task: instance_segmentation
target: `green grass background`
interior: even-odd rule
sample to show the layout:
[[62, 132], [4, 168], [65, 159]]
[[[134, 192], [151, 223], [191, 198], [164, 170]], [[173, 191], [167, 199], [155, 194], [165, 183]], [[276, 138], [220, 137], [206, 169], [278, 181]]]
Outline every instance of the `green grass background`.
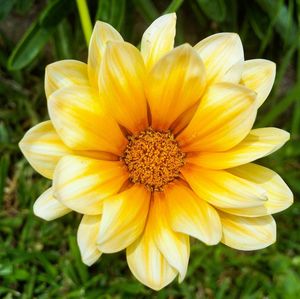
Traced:
[[215, 32], [230, 31], [239, 33], [243, 42], [246, 58], [267, 58], [277, 63], [277, 77], [272, 93], [259, 112], [256, 126], [277, 126], [291, 132], [291, 141], [282, 149], [268, 158], [258, 162], [272, 168], [282, 175], [295, 194], [295, 203], [290, 209], [275, 216], [278, 226], [278, 242], [264, 250], [253, 252], [241, 252], [221, 245], [209, 247], [195, 241], [192, 242], [189, 270], [185, 281], [181, 284], [174, 282], [159, 292], [152, 291], [135, 280], [127, 267], [124, 253], [105, 255], [93, 266], [89, 268], [82, 264], [76, 242], [76, 232], [81, 216], [73, 213], [52, 222], [46, 222], [34, 216], [32, 210], [33, 202], [49, 185], [49, 181], [37, 174], [23, 158], [17, 145], [24, 133], [35, 124], [48, 118], [43, 84], [44, 70], [47, 64], [61, 59], [70, 58], [86, 61], [87, 52], [75, 1], [69, 0], [29, 1], [15, 0], [0, 0], [0, 184], [0, 298], [213, 298], [300, 298], [300, 206], [298, 201], [300, 190], [300, 140], [299, 136], [300, 124], [300, 1], [260, 0], [255, 1], [221, 0], [189, 0], [162, 1], [140, 0], [104, 0], [88, 2], [93, 23], [97, 19], [109, 22], [121, 31], [126, 40], [138, 45], [143, 32], [154, 19], [165, 12], [177, 11], [178, 18], [176, 44], [187, 42], [193, 43]]

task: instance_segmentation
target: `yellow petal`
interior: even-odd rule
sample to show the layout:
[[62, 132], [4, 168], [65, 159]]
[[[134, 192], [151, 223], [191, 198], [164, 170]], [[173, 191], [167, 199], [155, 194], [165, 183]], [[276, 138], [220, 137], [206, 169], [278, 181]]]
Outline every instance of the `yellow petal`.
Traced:
[[150, 229], [153, 231], [153, 234], [156, 245], [170, 265], [178, 271], [179, 275], [179, 282], [183, 281], [184, 277], [185, 277], [188, 265], [190, 250], [189, 238], [188, 235], [180, 233], [173, 231], [168, 221], [167, 215], [168, 211], [168, 207], [163, 192], [155, 192], [151, 207], [148, 224]]
[[103, 204], [103, 214], [99, 233], [97, 241], [98, 248], [105, 253], [113, 253], [122, 250], [131, 244], [140, 236], [143, 231], [148, 213], [150, 194], [150, 192], [145, 189], [143, 185], [134, 185], [133, 187], [114, 196], [106, 199]]
[[143, 60], [139, 51], [132, 45], [126, 42], [109, 42], [104, 57], [99, 76], [99, 89], [108, 110], [118, 123], [132, 132], [136, 133], [148, 126], [147, 110], [147, 105], [146, 98], [144, 94], [145, 68]]
[[188, 162], [205, 168], [216, 169], [224, 169], [238, 166], [258, 159], [268, 155], [279, 149], [290, 137], [289, 133], [283, 130], [275, 128], [262, 128], [251, 130], [248, 136], [237, 145], [229, 150], [222, 152], [201, 152], [193, 153], [187, 159]]
[[263, 201], [267, 200], [266, 191], [258, 185], [233, 175], [226, 171], [220, 170], [210, 170], [191, 165], [187, 165], [180, 170], [191, 187], [199, 197], [207, 201], [216, 207], [225, 208], [244, 208], [263, 205]]
[[128, 247], [126, 253], [127, 257], [127, 261], [130, 269], [133, 274], [140, 282], [149, 287], [155, 290], [159, 290], [171, 283], [178, 273], [167, 261], [166, 259], [158, 248], [154, 239], [154, 231], [151, 226], [149, 222], [149, 217], [144, 231], [140, 238], [136, 240], [133, 244]]
[[205, 93], [202, 98], [199, 106], [193, 118], [190, 123], [177, 138], [181, 146], [183, 151], [224, 151], [229, 149], [241, 142], [248, 134], [253, 125], [256, 115], [255, 93], [249, 89], [237, 84], [227, 83], [218, 83], [210, 87]]
[[143, 35], [141, 43], [141, 53], [144, 59], [147, 70], [150, 70], [157, 61], [164, 55], [173, 49], [176, 30], [176, 13], [171, 13], [162, 16], [156, 19], [148, 28]]
[[268, 96], [271, 90], [274, 83], [276, 71], [276, 66], [274, 62], [268, 60], [258, 59], [249, 60], [244, 62], [244, 69], [242, 74], [241, 83], [247, 87], [253, 90], [257, 93], [257, 103], [258, 107], [261, 106]]
[[118, 125], [107, 113], [107, 111], [103, 108], [103, 104], [94, 90], [90, 88], [81, 86], [74, 86], [61, 89], [52, 94], [48, 103], [48, 108], [51, 119], [56, 130], [62, 139], [70, 148], [80, 150], [86, 150], [105, 151], [113, 153], [117, 155], [121, 154], [127, 142]]
[[97, 247], [96, 242], [97, 236], [99, 232], [101, 217], [101, 215], [96, 215], [92, 216], [88, 215], [84, 215], [80, 223], [77, 233], [77, 240], [82, 260], [82, 262], [88, 266], [90, 266], [98, 260], [102, 253]]
[[264, 248], [272, 244], [276, 241], [276, 224], [272, 216], [266, 216], [253, 218], [249, 218], [231, 215], [226, 213], [220, 213], [221, 221], [222, 222], [223, 232], [222, 243], [230, 247], [240, 250], [256, 250]]
[[55, 171], [53, 183], [55, 195], [63, 204], [77, 212], [90, 215], [96, 215], [102, 212], [102, 205], [103, 199], [117, 193], [127, 178], [128, 176], [127, 172], [122, 162], [116, 161], [108, 161], [96, 160], [85, 157], [75, 156], [65, 156], [58, 164]]
[[54, 170], [60, 158], [64, 156], [73, 153], [61, 140], [53, 127], [51, 121], [46, 121], [37, 125], [32, 128], [27, 132], [19, 143], [19, 146], [22, 152], [32, 167], [38, 172], [44, 176], [51, 179], [53, 175]]
[[152, 119], [152, 125], [155, 129], [166, 130], [176, 119], [181, 114], [196, 103], [200, 98], [204, 90], [205, 84], [205, 68], [199, 56], [188, 43], [174, 49], [160, 60], [149, 73], [146, 86], [146, 95], [150, 108]]
[[101, 62], [106, 48], [107, 42], [112, 41], [123, 41], [123, 39], [119, 33], [109, 24], [101, 21], [97, 21], [94, 27], [92, 35], [90, 40], [88, 58], [88, 75], [92, 86], [97, 87], [98, 85], [98, 78], [100, 70]]
[[244, 62], [239, 62], [235, 64], [224, 74], [224, 75], [221, 80], [223, 81], [221, 82], [228, 82], [230, 83], [239, 84], [242, 76], [242, 74], [244, 67]]
[[210, 204], [200, 198], [189, 188], [179, 183], [171, 184], [165, 189], [166, 202], [168, 207], [168, 217], [172, 228], [175, 231], [190, 235], [209, 245], [216, 245], [220, 240], [222, 231], [221, 224], [218, 213], [216, 211]]
[[45, 72], [45, 92], [48, 99], [53, 92], [64, 87], [81, 85], [85, 86], [89, 86], [89, 80], [87, 70], [87, 65], [82, 62], [74, 60], [64, 60], [60, 61], [47, 65]]
[[229, 172], [237, 176], [254, 183], [266, 190], [268, 200], [262, 204], [264, 206], [246, 208], [244, 209], [232, 208], [224, 209], [227, 213], [234, 214], [242, 216], [251, 217], [263, 216], [279, 212], [284, 210], [288, 208], [293, 202], [293, 195], [290, 189], [278, 174], [271, 170], [262, 166], [250, 163], [229, 170]]
[[33, 211], [35, 215], [43, 219], [48, 221], [53, 220], [62, 216], [63, 216], [68, 213], [72, 211], [71, 210], [58, 201], [53, 195], [53, 189], [52, 187], [48, 189], [35, 201], [33, 208]]
[[223, 77], [233, 65], [244, 61], [244, 56], [242, 43], [239, 36], [234, 33], [219, 33], [210, 36], [201, 41], [193, 47], [198, 52], [204, 63], [206, 69], [207, 75], [207, 80], [209, 84], [214, 82], [223, 81]]

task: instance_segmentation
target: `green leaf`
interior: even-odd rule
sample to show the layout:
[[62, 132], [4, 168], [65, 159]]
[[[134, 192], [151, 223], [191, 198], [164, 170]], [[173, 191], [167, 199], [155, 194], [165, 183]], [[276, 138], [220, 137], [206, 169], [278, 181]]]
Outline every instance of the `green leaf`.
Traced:
[[292, 46], [297, 38], [297, 27], [293, 18], [293, 8], [292, 4], [287, 8], [284, 1], [263, 0], [256, 0], [256, 1], [273, 22], [273, 19], [275, 22], [275, 29], [287, 46]]
[[1, 9], [0, 10], [0, 20], [1, 20], [5, 19], [12, 9], [15, 3], [15, 0], [1, 0], [0, 5]]
[[171, 12], [175, 12], [179, 9], [182, 4], [183, 4], [184, 0], [173, 0], [169, 5], [165, 11], [164, 10], [164, 14], [171, 13]]
[[57, 0], [50, 3], [41, 14], [39, 18], [34, 22], [26, 32], [23, 37], [16, 46], [13, 51], [9, 58], [7, 66], [9, 70], [18, 70], [23, 68], [33, 61], [33, 60], [40, 52], [55, 30], [57, 26], [60, 22], [70, 11], [71, 5], [66, 3], [70, 2], [66, 0]]
[[8, 155], [3, 155], [0, 160], [0, 208], [2, 205], [4, 194], [4, 189], [6, 181], [6, 178], [8, 173], [9, 159]]
[[155, 6], [154, 5], [151, 0], [133, 0], [134, 3], [138, 11], [139, 11], [146, 21], [151, 22], [155, 20], [155, 19], [159, 17], [159, 13]]
[[99, 0], [96, 15], [96, 20], [100, 20], [106, 22], [110, 24], [119, 31], [121, 30], [123, 22], [124, 22], [126, 5], [126, 0]]
[[207, 17], [213, 20], [218, 22], [222, 22], [225, 19], [226, 15], [226, 6], [224, 0], [197, 0], [197, 2], [200, 7]]

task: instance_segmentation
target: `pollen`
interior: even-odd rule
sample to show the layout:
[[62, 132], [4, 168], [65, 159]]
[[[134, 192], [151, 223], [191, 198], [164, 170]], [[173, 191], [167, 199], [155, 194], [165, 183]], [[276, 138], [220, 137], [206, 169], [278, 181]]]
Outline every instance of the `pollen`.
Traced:
[[129, 173], [129, 178], [131, 182], [144, 184], [149, 191], [163, 191], [164, 186], [179, 177], [180, 169], [185, 163], [185, 154], [181, 151], [177, 142], [173, 134], [169, 131], [165, 131], [161, 132], [153, 130], [152, 128], [148, 128], [147, 130], [143, 131], [136, 135], [132, 135], [128, 137], [128, 144], [121, 158], [127, 166]]

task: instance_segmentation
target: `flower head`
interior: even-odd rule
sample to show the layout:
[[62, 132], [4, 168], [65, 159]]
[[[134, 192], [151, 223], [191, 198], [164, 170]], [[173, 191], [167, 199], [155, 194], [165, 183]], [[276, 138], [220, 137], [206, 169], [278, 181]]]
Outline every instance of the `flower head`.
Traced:
[[40, 123], [28, 131], [20, 143], [21, 150], [32, 166], [40, 173], [53, 181], [53, 185], [38, 198], [34, 205], [34, 214], [49, 221], [73, 211], [83, 214], [78, 231], [78, 242], [83, 262], [88, 265], [92, 264], [104, 253], [111, 253], [126, 249], [128, 265], [136, 278], [146, 285], [157, 290], [167, 285], [177, 276], [181, 282], [186, 274], [189, 257], [189, 237], [193, 237], [209, 245], [214, 245], [220, 242], [240, 250], [256, 250], [272, 244], [276, 238], [276, 226], [271, 214], [284, 210], [292, 204], [293, 199], [291, 191], [279, 176], [271, 170], [250, 162], [276, 151], [290, 138], [288, 132], [275, 128], [252, 129], [258, 108], [266, 99], [273, 85], [275, 74], [275, 63], [260, 59], [244, 61], [243, 49], [239, 35], [231, 33], [215, 34], [201, 41], [193, 47], [185, 44], [174, 48], [176, 14], [167, 14], [155, 20], [142, 36], [141, 51], [124, 41], [118, 32], [108, 24], [101, 22], [96, 23], [91, 39], [87, 64], [73, 60], [65, 60], [53, 63], [46, 67], [45, 86], [50, 120]]

